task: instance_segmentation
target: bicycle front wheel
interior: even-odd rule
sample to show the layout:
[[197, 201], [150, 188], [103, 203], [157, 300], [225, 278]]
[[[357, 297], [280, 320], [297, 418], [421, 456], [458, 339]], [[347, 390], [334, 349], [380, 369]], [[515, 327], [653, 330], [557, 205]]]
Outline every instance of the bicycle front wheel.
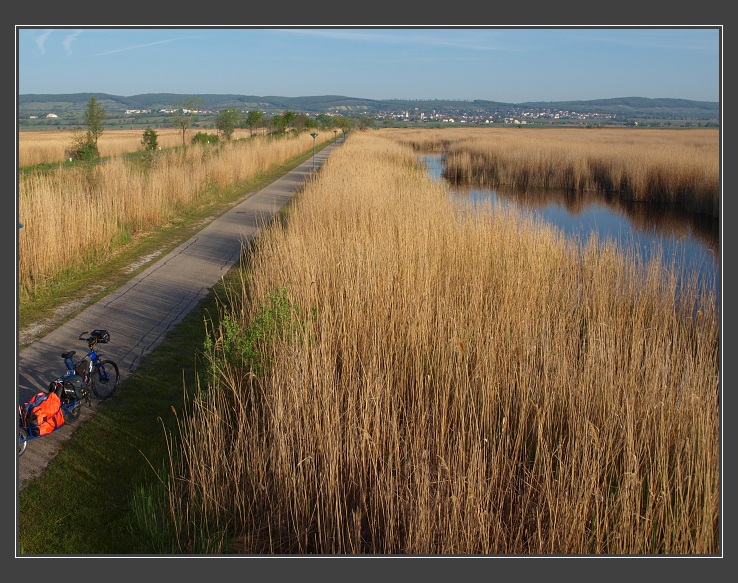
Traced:
[[113, 396], [118, 387], [119, 379], [119, 369], [117, 364], [110, 360], [102, 360], [91, 374], [91, 387], [92, 391], [99, 399], [104, 400], [108, 399]]
[[27, 446], [27, 441], [29, 437], [29, 433], [27, 429], [19, 426], [18, 429], [18, 456], [22, 455], [25, 451]]

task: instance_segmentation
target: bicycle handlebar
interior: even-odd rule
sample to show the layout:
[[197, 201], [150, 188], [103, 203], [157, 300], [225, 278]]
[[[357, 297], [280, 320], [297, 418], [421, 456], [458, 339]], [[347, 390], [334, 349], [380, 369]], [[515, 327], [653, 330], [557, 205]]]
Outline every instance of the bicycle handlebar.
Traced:
[[98, 342], [104, 344], [110, 342], [110, 336], [107, 330], [101, 329], [94, 329], [91, 333], [85, 332], [79, 335], [78, 339], [86, 341], [90, 346]]

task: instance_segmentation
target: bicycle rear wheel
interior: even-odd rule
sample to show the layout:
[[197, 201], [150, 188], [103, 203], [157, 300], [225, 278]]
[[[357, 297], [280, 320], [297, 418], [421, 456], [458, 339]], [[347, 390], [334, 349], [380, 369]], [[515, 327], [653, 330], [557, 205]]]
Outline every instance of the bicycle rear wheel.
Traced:
[[102, 360], [92, 373], [90, 382], [92, 391], [100, 400], [105, 400], [113, 396], [118, 387], [119, 379], [119, 369], [117, 364], [110, 360]]
[[25, 451], [27, 446], [27, 441], [29, 437], [29, 433], [27, 429], [20, 426], [18, 428], [18, 456], [22, 455]]

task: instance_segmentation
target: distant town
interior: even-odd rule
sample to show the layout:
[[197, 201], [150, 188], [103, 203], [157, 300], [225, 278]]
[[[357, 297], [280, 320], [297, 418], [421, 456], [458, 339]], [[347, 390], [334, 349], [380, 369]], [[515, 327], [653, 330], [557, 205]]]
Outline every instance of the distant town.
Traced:
[[442, 113], [435, 110], [423, 111], [419, 108], [415, 108], [411, 111], [407, 110], [396, 112], [379, 113], [374, 116], [377, 121], [390, 120], [394, 122], [418, 122], [422, 123], [433, 122], [444, 124], [453, 124], [457, 123], [478, 125], [491, 124], [518, 124], [539, 123], [550, 120], [587, 120], [594, 121], [615, 120], [617, 116], [613, 114], [606, 114], [558, 110], [529, 110], [481, 113], [476, 113], [460, 111], [456, 114]]
[[[611, 120], [616, 119], [617, 115], [559, 110], [530, 111], [526, 110], [516, 113], [500, 113], [476, 114], [463, 112], [453, 115], [432, 110], [428, 112], [415, 108], [411, 111], [407, 110], [396, 112], [383, 112], [373, 115], [374, 119], [381, 122], [387, 120], [402, 122], [426, 122], [488, 124], [493, 123], [516, 124], [525, 124], [547, 119], [554, 120], [574, 119], [579, 120]], [[124, 115], [144, 115], [153, 113], [151, 109], [126, 109]], [[217, 115], [218, 111], [210, 110], [194, 110], [192, 113], [206, 115]], [[158, 111], [162, 114], [175, 114], [177, 110], [164, 108]], [[328, 114], [344, 115], [338, 111], [344, 108], [338, 108]], [[46, 117], [57, 117], [53, 113]], [[185, 109], [185, 114], [189, 111]]]
[[[544, 125], [676, 127], [719, 127], [719, 103], [670, 99], [622, 98], [576, 102], [508, 104], [481, 100], [460, 101], [440, 100], [374, 100], [336, 96], [290, 98], [222, 95], [194, 96], [203, 106], [191, 110], [203, 128], [213, 123], [219, 112], [226, 108], [234, 108], [244, 113], [255, 110], [262, 112], [264, 121], [288, 111], [325, 122], [328, 116], [342, 116], [359, 122], [362, 127], [427, 126], [435, 127], [462, 124], [477, 126], [494, 125]], [[71, 95], [40, 95], [18, 96], [18, 128], [60, 127], [80, 124], [88, 98], [94, 95], [107, 113], [107, 122], [112, 126], [166, 125], [167, 117], [184, 110], [176, 105], [184, 96], [168, 94], [150, 94], [128, 97], [121, 97], [102, 94], [75, 94]]]

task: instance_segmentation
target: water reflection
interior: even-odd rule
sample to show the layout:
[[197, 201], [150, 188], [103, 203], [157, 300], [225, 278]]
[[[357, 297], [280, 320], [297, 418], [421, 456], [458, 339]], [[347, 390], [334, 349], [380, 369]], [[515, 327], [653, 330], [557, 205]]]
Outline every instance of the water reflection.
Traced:
[[[720, 248], [719, 219], [677, 211], [660, 205], [623, 202], [616, 196], [600, 194], [574, 194], [559, 190], [550, 189], [521, 192], [506, 188], [491, 189], [464, 187], [453, 187], [453, 195], [476, 205], [498, 205], [511, 206], [553, 224], [569, 236], [578, 236], [584, 241], [594, 232], [600, 240], [613, 240], [625, 249], [634, 249], [648, 260], [659, 244], [662, 250], [664, 263], [669, 264], [673, 261], [687, 275], [696, 274], [699, 282], [715, 292], [719, 307], [720, 299]], [[427, 165], [429, 174], [435, 179], [442, 180], [443, 161], [440, 155], [421, 155], [421, 161]]]

